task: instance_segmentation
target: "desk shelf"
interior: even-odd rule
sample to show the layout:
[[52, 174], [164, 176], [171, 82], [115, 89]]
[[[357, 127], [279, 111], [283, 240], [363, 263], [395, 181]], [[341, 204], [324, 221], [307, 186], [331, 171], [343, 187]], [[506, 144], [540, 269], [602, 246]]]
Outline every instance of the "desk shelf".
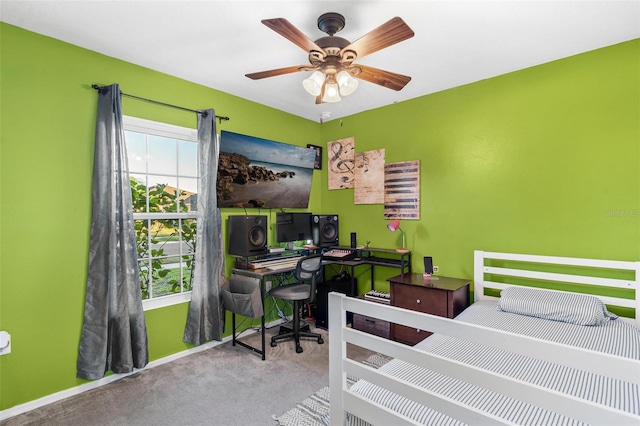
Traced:
[[374, 256], [370, 257], [364, 258], [367, 263], [380, 266], [396, 267], [400, 268], [408, 262], [402, 259], [392, 259]]
[[[411, 251], [401, 252], [393, 249], [373, 248], [368, 247], [366, 248], [356, 248], [356, 258], [349, 261], [330, 261], [330, 263], [342, 264], [352, 268], [351, 274], [353, 278], [353, 267], [360, 265], [369, 265], [371, 268], [371, 288], [374, 289], [375, 282], [374, 272], [375, 266], [394, 268], [400, 269], [400, 274], [411, 273]], [[350, 247], [335, 246], [331, 249], [348, 250], [355, 250]]]
[[356, 258], [360, 258], [366, 262], [371, 263], [378, 262], [381, 264], [387, 264], [391, 266], [397, 265], [410, 264], [411, 252], [409, 251], [400, 252], [392, 249], [372, 248], [364, 248], [360, 247], [355, 249], [350, 247], [336, 246], [332, 246], [331, 249], [348, 250], [356, 250]]

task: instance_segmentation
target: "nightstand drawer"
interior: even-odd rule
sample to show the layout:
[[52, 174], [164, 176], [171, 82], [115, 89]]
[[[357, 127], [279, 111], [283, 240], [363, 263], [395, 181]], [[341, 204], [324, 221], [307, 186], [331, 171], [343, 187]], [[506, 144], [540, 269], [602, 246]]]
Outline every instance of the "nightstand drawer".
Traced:
[[392, 293], [392, 302], [393, 306], [430, 314], [447, 317], [447, 292], [428, 288], [409, 285], [398, 284], [394, 283]]
[[357, 330], [362, 331], [388, 339], [390, 336], [390, 323], [379, 319], [359, 314], [353, 314], [352, 328]]
[[432, 334], [431, 332], [420, 330], [397, 324], [394, 324], [394, 339], [399, 342], [411, 345], [414, 345]]

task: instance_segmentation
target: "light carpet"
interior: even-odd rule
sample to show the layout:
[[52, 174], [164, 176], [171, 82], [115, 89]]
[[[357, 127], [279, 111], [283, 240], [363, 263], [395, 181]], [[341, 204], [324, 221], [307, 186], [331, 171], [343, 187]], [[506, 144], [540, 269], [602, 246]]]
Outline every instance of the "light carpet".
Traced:
[[[296, 405], [295, 407], [289, 410], [280, 416], [273, 416], [274, 420], [278, 421], [280, 426], [325, 426], [329, 424], [329, 410], [330, 406], [329, 395], [329, 387], [327, 386], [322, 388]], [[374, 368], [379, 368], [391, 359], [380, 354], [375, 354], [370, 356], [362, 362], [367, 365]], [[350, 387], [357, 379], [352, 377], [347, 377], [347, 386]]]

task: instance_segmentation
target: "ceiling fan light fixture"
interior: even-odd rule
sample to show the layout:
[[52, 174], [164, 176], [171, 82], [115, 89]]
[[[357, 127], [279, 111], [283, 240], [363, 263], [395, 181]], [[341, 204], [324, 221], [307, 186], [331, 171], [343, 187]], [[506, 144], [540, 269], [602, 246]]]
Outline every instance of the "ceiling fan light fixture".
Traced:
[[248, 78], [255, 80], [303, 71], [313, 71], [311, 76], [303, 80], [303, 86], [308, 93], [315, 97], [315, 104], [341, 101], [341, 96], [348, 96], [356, 90], [360, 79], [397, 91], [402, 89], [411, 79], [411, 77], [363, 65], [354, 65], [354, 61], [413, 37], [415, 32], [399, 17], [394, 17], [353, 42], [334, 35], [343, 29], [346, 21], [341, 14], [334, 12], [322, 14], [318, 19], [318, 28], [328, 35], [313, 41], [285, 18], [262, 19], [263, 24], [307, 52], [310, 65], [298, 65], [246, 74]]
[[327, 81], [324, 91], [324, 95], [322, 101], [327, 103], [338, 102], [341, 100], [339, 90], [338, 84], [334, 81]]
[[354, 92], [358, 86], [358, 80], [352, 76], [348, 71], [342, 70], [337, 75], [337, 80], [339, 88], [340, 94], [343, 96], [347, 96]]
[[314, 71], [311, 76], [304, 80], [303, 81], [303, 86], [306, 91], [312, 96], [316, 96], [320, 95], [322, 87], [324, 83], [325, 77], [323, 73], [319, 71]]

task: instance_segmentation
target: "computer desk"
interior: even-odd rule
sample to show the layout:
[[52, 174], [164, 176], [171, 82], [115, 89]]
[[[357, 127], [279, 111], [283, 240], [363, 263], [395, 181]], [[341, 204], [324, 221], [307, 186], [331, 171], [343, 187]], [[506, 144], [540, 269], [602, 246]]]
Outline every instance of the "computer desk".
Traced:
[[[400, 274], [411, 273], [411, 251], [401, 252], [390, 249], [368, 248], [356, 248], [356, 258], [349, 260], [323, 259], [323, 266], [332, 265], [349, 268], [351, 283], [351, 294], [357, 294], [355, 274], [355, 267], [365, 265], [370, 267], [370, 284], [373, 291], [375, 284], [375, 267], [379, 266], [400, 269]], [[261, 318], [261, 348], [256, 348], [238, 340], [236, 336], [236, 314], [232, 312], [232, 345], [240, 345], [261, 355], [262, 360], [266, 359], [264, 300], [266, 296], [266, 284], [271, 276], [272, 284], [276, 279], [281, 282], [293, 277], [294, 267], [281, 270], [270, 270], [266, 268], [256, 269], [246, 269], [236, 268], [232, 269], [232, 274], [238, 274], [254, 278], [259, 281], [263, 306], [263, 314]], [[330, 247], [343, 250], [352, 249], [347, 247]]]
[[348, 260], [327, 259], [323, 260], [323, 265], [336, 265], [349, 268], [351, 280], [351, 294], [357, 294], [355, 275], [355, 268], [359, 266], [365, 265], [370, 267], [370, 287], [373, 291], [375, 287], [375, 266], [400, 269], [400, 275], [406, 272], [411, 273], [411, 252], [407, 251], [399, 252], [393, 249], [369, 248], [354, 248], [337, 246], [330, 248], [341, 250], [356, 250], [356, 254], [355, 258]]

